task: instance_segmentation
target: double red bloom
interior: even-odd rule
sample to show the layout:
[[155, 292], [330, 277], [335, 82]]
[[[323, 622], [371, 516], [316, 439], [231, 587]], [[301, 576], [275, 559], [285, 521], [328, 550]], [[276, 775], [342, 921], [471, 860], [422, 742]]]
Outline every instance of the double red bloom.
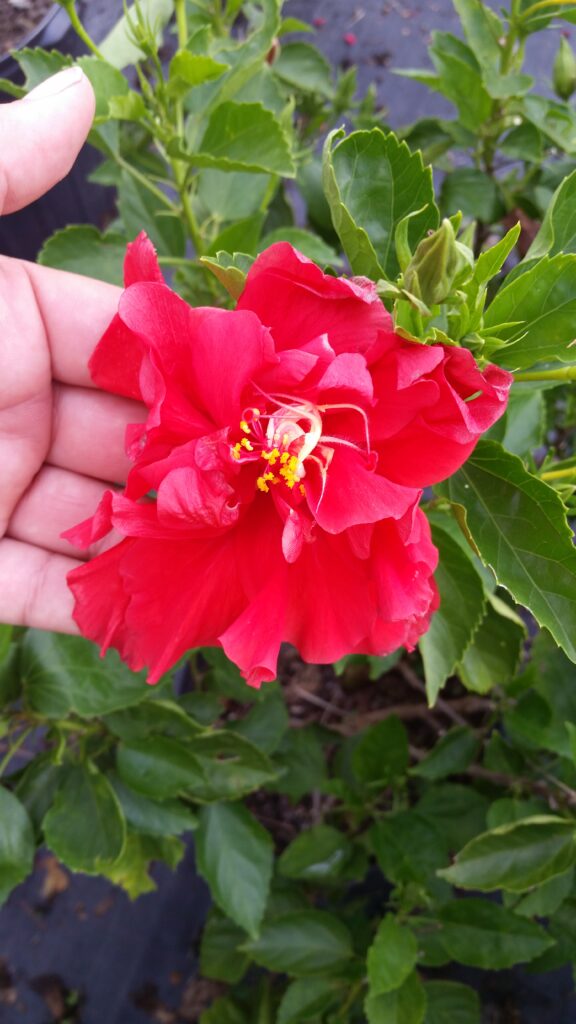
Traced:
[[128, 249], [120, 309], [93, 354], [90, 367], [97, 386], [143, 401], [149, 410], [146, 424], [129, 427], [126, 447], [134, 463], [123, 494], [107, 490], [94, 517], [66, 534], [75, 543], [86, 547], [115, 528], [125, 539], [71, 573], [68, 580], [76, 599], [75, 618], [82, 632], [102, 645], [116, 647], [134, 670], [148, 665], [153, 683], [190, 647], [220, 645], [253, 685], [275, 678], [280, 642], [291, 641], [307, 661], [329, 662], [351, 652], [387, 653], [401, 645], [412, 647], [426, 629], [438, 599], [432, 575], [438, 561], [426, 520], [418, 505], [422, 487], [446, 478], [466, 460], [479, 436], [505, 411], [511, 375], [491, 365], [482, 374], [469, 351], [452, 346], [412, 344], [393, 333], [390, 317], [369, 281], [331, 278], [286, 243], [275, 244], [255, 261], [235, 311], [190, 307], [164, 284], [151, 244], [143, 234]]

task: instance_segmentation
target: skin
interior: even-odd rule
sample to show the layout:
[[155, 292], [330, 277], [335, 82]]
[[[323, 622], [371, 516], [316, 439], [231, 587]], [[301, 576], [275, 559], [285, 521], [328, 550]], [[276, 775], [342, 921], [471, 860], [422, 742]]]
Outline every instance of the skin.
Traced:
[[[144, 410], [137, 403], [101, 392], [91, 382], [87, 366], [90, 355], [117, 308], [120, 289], [98, 281], [0, 256], [0, 622], [77, 633], [72, 617], [73, 600], [65, 576], [86, 556], [60, 537], [61, 532], [93, 514], [104, 487], [124, 482], [129, 464], [123, 453], [125, 425], [144, 419]], [[22, 100], [0, 106], [0, 212], [9, 214], [38, 198], [68, 173], [88, 133], [94, 115], [94, 96], [87, 78], [76, 68], [55, 75]]]

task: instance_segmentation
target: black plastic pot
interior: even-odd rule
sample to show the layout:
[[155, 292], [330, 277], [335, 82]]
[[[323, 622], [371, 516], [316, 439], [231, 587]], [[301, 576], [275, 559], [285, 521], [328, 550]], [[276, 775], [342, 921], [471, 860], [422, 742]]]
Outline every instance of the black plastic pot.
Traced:
[[[87, 175], [100, 161], [101, 157], [93, 148], [86, 146], [82, 150], [71, 173], [44, 196], [23, 210], [0, 218], [0, 254], [30, 260], [35, 259], [44, 242], [56, 230], [75, 223], [91, 223], [101, 228], [114, 211], [114, 190], [86, 182]], [[55, 3], [33, 32], [21, 40], [21, 47], [41, 47], [45, 49], [56, 49], [73, 56], [78, 56], [85, 52], [85, 47], [76, 35], [64, 10]], [[93, 37], [97, 40], [102, 38], [122, 13], [122, 0], [91, 0], [85, 6], [85, 20]], [[18, 84], [23, 80], [19, 66], [12, 56], [8, 55], [0, 59], [0, 76]], [[0, 103], [11, 98], [0, 92]]]

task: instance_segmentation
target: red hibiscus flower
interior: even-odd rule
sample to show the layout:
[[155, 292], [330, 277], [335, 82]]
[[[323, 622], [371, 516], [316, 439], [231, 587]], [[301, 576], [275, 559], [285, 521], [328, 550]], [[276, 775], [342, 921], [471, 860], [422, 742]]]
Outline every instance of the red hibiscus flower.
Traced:
[[88, 546], [114, 528], [124, 539], [68, 575], [79, 629], [103, 647], [115, 646], [134, 670], [148, 665], [153, 683], [189, 648], [220, 645], [253, 686], [274, 678], [280, 642], [291, 641], [307, 661], [328, 662], [350, 652], [384, 654], [402, 645], [412, 648], [427, 627], [438, 600], [432, 575], [438, 559], [426, 520], [418, 505], [422, 487], [447, 477], [465, 461], [479, 436], [504, 412], [511, 375], [491, 365], [481, 373], [468, 350], [411, 343], [398, 337], [371, 281], [330, 277], [286, 243], [275, 244], [255, 261], [235, 311], [190, 307], [164, 284], [151, 244], [143, 234], [127, 249], [124, 290], [118, 312], [93, 354], [90, 372], [99, 387], [143, 401], [149, 412], [145, 423], [129, 427], [126, 446], [133, 463], [124, 492], [106, 491], [93, 518], [66, 533], [75, 544]]

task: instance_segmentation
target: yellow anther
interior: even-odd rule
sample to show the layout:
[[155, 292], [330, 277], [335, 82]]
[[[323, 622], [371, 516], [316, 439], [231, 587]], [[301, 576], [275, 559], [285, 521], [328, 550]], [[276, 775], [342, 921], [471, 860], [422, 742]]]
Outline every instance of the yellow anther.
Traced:
[[269, 451], [262, 451], [261, 456], [264, 460], [268, 461], [270, 466], [274, 465], [280, 456], [280, 452], [278, 448], [275, 448]]
[[248, 451], [253, 451], [253, 446], [251, 442], [246, 438], [243, 438], [240, 443], [240, 445], [246, 449]]
[[237, 442], [231, 449], [231, 456], [237, 460], [241, 458], [241, 444]]
[[262, 476], [257, 478], [256, 485], [259, 490], [263, 492], [269, 492], [269, 487], [264, 477]]
[[280, 460], [281, 464], [285, 464], [290, 458], [290, 456], [289, 452], [285, 451], [280, 455]]
[[241, 420], [240, 422], [240, 426], [241, 430], [245, 433], [250, 433], [250, 428], [248, 424], [245, 420]]

